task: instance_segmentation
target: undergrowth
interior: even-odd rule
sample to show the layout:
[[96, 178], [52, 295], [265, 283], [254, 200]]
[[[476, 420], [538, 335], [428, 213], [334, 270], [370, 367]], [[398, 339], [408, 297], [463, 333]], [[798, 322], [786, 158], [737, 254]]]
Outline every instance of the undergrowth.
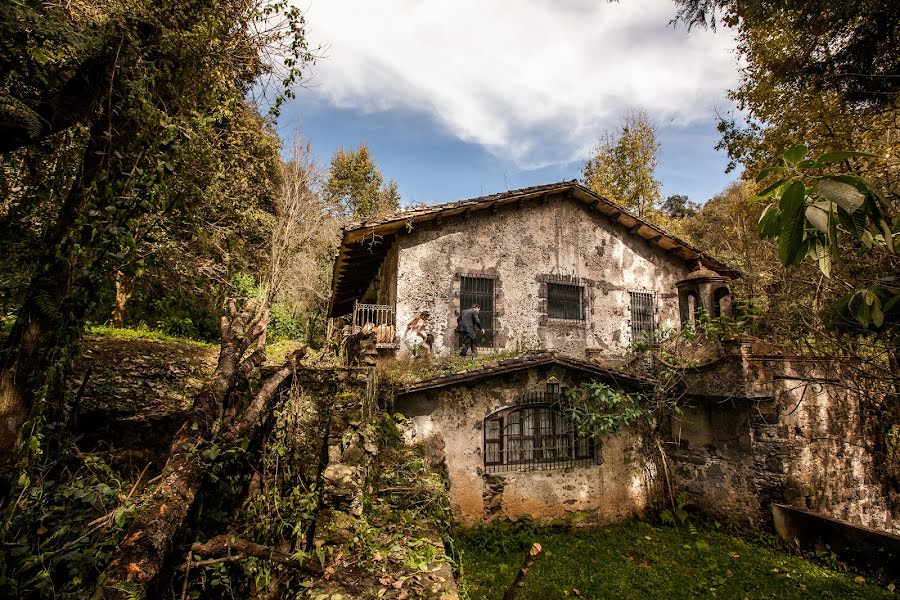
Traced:
[[0, 555], [0, 597], [55, 598], [79, 599], [89, 597], [97, 577], [108, 562], [135, 510], [133, 491], [136, 483], [129, 477], [122, 475], [109, 466], [110, 455], [102, 452], [85, 453], [69, 445], [52, 462], [29, 470], [30, 477], [23, 472], [12, 491], [10, 504], [3, 508], [0, 525], [2, 548]]

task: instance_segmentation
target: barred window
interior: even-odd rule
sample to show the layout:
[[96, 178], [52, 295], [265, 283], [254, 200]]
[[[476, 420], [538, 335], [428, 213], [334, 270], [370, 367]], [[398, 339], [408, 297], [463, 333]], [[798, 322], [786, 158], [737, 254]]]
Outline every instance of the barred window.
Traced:
[[584, 320], [583, 286], [579, 285], [559, 283], [547, 283], [547, 317], [555, 319], [578, 320]]
[[655, 327], [655, 292], [643, 291], [630, 291], [631, 325], [631, 331], [632, 341], [641, 341], [647, 343], [652, 343], [654, 339]]
[[460, 313], [464, 310], [469, 308], [476, 303], [480, 305], [479, 319], [485, 331], [484, 335], [479, 332], [476, 336], [477, 347], [492, 348], [494, 344], [494, 278], [483, 276], [471, 276], [465, 275], [460, 277]]
[[578, 464], [593, 464], [595, 455], [595, 443], [589, 436], [580, 435], [571, 418], [556, 405], [542, 404], [529, 404], [502, 410], [487, 417], [484, 422], [484, 464], [488, 471], [562, 468]]

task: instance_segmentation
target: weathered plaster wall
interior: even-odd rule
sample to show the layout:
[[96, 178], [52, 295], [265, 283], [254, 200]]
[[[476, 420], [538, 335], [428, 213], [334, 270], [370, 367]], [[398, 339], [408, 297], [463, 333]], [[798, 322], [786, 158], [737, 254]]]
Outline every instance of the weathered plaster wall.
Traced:
[[[752, 397], [697, 397], [685, 414], [671, 422], [673, 471], [679, 487], [689, 492], [705, 510], [754, 524], [768, 520], [771, 502], [784, 503], [878, 529], [900, 532], [899, 514], [893, 516], [878, 474], [871, 433], [860, 410], [860, 401], [868, 391], [857, 387], [856, 380], [836, 361], [755, 356], [731, 363], [731, 368], [751, 375], [745, 388]], [[710, 372], [718, 379], [722, 365]], [[711, 391], [715, 383], [710, 381], [706, 391]], [[770, 394], [760, 398], [762, 389]]]
[[471, 524], [484, 519], [499, 517], [513, 519], [524, 517], [543, 519], [558, 518], [574, 512], [588, 512], [600, 522], [620, 521], [642, 512], [649, 502], [654, 490], [655, 468], [642, 452], [642, 440], [633, 433], [624, 433], [602, 440], [599, 464], [550, 470], [485, 472], [483, 454], [483, 418], [501, 408], [513, 405], [522, 390], [541, 388], [552, 374], [563, 382], [573, 381], [566, 369], [531, 369], [474, 383], [405, 395], [397, 399], [396, 410], [411, 418], [410, 442], [423, 442], [431, 461], [445, 470], [455, 516], [463, 522]]
[[[516, 208], [505, 208], [411, 231], [398, 239], [396, 295], [398, 325], [406, 322], [422, 309], [431, 311], [436, 354], [444, 353], [456, 345], [454, 330], [459, 310], [459, 274], [489, 275], [497, 278], [495, 328], [497, 349], [550, 349], [582, 358], [589, 349], [600, 355], [620, 356], [631, 341], [629, 290], [659, 291], [657, 324], [665, 328], [679, 325], [678, 301], [674, 283], [688, 274], [688, 266], [590, 211], [574, 200], [555, 199], [543, 202], [530, 202]], [[559, 321], [545, 318], [546, 302], [542, 297], [541, 275], [579, 277], [585, 287], [586, 321]]]

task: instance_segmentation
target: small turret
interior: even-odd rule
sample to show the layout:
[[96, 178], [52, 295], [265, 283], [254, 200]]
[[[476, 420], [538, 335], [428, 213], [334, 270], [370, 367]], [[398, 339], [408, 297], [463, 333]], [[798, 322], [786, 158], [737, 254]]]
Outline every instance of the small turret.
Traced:
[[684, 279], [675, 283], [678, 291], [681, 324], [695, 326], [701, 318], [732, 317], [732, 306], [730, 288], [730, 278], [709, 269], [698, 260], [697, 264], [692, 272]]

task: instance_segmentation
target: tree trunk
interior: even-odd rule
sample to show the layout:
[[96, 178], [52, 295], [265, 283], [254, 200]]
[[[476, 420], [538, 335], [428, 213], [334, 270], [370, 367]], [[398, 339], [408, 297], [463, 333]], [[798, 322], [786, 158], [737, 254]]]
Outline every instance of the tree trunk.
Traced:
[[[78, 340], [83, 329], [84, 316], [90, 307], [84, 300], [63, 310], [63, 302], [72, 287], [70, 252], [73, 243], [79, 235], [79, 220], [90, 190], [103, 166], [105, 144], [103, 119], [98, 119], [91, 131], [91, 136], [83, 155], [81, 170], [58, 213], [55, 224], [43, 241], [44, 249], [40, 257], [11, 331], [3, 346], [0, 377], [0, 475], [5, 476], [14, 462], [23, 424], [31, 416], [37, 391], [46, 385], [47, 370], [58, 356], [60, 349]], [[86, 295], [96, 294], [96, 290], [91, 289]]]
[[5, 366], [0, 375], [0, 473], [6, 474], [14, 460], [22, 427], [30, 415], [33, 398], [28, 383], [32, 373], [31, 365], [37, 352], [38, 343], [41, 333], [38, 323], [31, 323], [25, 330], [18, 348], [19, 352], [14, 360]]
[[[223, 333], [219, 361], [215, 374], [196, 397], [188, 420], [176, 434], [171, 445], [171, 453], [163, 470], [161, 481], [153, 493], [140, 507], [127, 535], [116, 550], [100, 581], [103, 598], [124, 599], [137, 590], [144, 594], [163, 568], [174, 539], [182, 529], [209, 467], [202, 457], [203, 449], [218, 441], [224, 446], [237, 441], [260, 421], [260, 415], [271, 412], [271, 402], [281, 384], [294, 371], [306, 350], [295, 352], [285, 364], [264, 383], [245, 411], [223, 435], [215, 437], [221, 427], [223, 401], [234, 388], [239, 374], [251, 371], [262, 362], [264, 352], [257, 351], [242, 359], [250, 341], [257, 341], [265, 331], [266, 317], [252, 319], [246, 312], [233, 319], [230, 326], [223, 317]], [[239, 332], [245, 329], [251, 330], [247, 339], [228, 339], [232, 332]]]
[[116, 328], [125, 328], [125, 314], [127, 301], [130, 299], [132, 290], [132, 283], [121, 271], [117, 271], [115, 277], [115, 302], [113, 312], [113, 326]]

